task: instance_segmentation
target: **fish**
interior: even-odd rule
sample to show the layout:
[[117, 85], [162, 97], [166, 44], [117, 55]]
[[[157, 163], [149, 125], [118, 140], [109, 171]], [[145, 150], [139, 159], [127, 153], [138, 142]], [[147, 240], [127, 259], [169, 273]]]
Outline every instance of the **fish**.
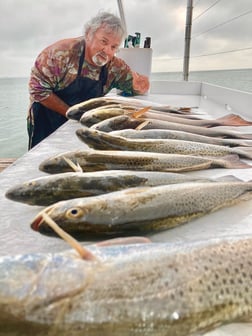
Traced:
[[[165, 185], [149, 187], [149, 186], [129, 188], [101, 195], [82, 198], [77, 198], [58, 202], [43, 209], [41, 213], [45, 213], [64, 230], [68, 233], [94, 237], [101, 236], [118, 236], [136, 234], [140, 234], [145, 235], [150, 233], [159, 232], [170, 229], [189, 222], [195, 219], [216, 211], [222, 208], [237, 204], [244, 200], [248, 200], [252, 198], [252, 182], [236, 181], [222, 181], [214, 183], [208, 182], [190, 182], [178, 184]], [[32, 229], [41, 233], [50, 234], [52, 230], [44, 220], [39, 212], [32, 221], [31, 226]]]
[[154, 111], [149, 111], [143, 114], [142, 117], [146, 118], [162, 120], [170, 122], [179, 123], [197, 126], [206, 127], [229, 126], [247, 126], [252, 125], [252, 121], [246, 120], [242, 118], [238, 115], [233, 114], [229, 114], [219, 118], [215, 119], [211, 119], [197, 118], [193, 117], [189, 118], [188, 115], [177, 115], [175, 116], [171, 114], [165, 113], [166, 114], [157, 113], [157, 111], [153, 110]]
[[174, 116], [174, 114], [170, 112], [160, 112], [151, 108], [151, 105], [141, 109], [131, 106], [121, 105], [108, 105], [96, 108], [88, 111], [84, 113], [79, 120], [82, 125], [89, 127], [97, 123], [109, 118], [118, 116], [126, 114], [132, 117], [137, 117], [141, 116], [145, 118], [156, 119], [165, 121], [185, 124], [198, 126], [205, 127], [228, 126], [234, 126], [251, 125], [252, 122], [247, 121], [236, 115], [232, 114], [213, 120], [209, 119], [203, 119], [198, 117], [187, 115], [180, 115]]
[[191, 118], [186, 118], [179, 116], [175, 116], [171, 114], [167, 113], [158, 113], [158, 111], [153, 110], [148, 111], [141, 110], [134, 112], [133, 117], [137, 118], [141, 116], [148, 119], [156, 119], [175, 123], [179, 123], [197, 126], [205, 127], [228, 126], [240, 126], [251, 125], [252, 123], [251, 121], [245, 120], [238, 115], [233, 114], [229, 114], [224, 116], [217, 119], [207, 119], [199, 118], [195, 119]]
[[112, 98], [98, 97], [99, 98], [92, 98], [88, 100], [74, 105], [68, 108], [66, 112], [66, 118], [79, 121], [83, 114], [84, 113], [92, 109], [94, 109], [98, 107], [102, 107], [107, 106], [112, 104], [117, 106], [120, 102], [116, 99]]
[[93, 149], [114, 150], [141, 151], [146, 152], [184, 154], [206, 156], [225, 156], [231, 154], [236, 154], [243, 158], [252, 159], [252, 150], [248, 148], [244, 149], [236, 148], [232, 148], [225, 146], [189, 141], [170, 139], [127, 139], [123, 137], [113, 135], [100, 131], [82, 127], [82, 128], [76, 130], [77, 137]]
[[164, 129], [149, 129], [145, 130], [145, 129], [141, 130], [131, 129], [125, 129], [123, 130], [114, 131], [108, 132], [112, 135], [121, 136], [126, 138], [135, 139], [171, 139], [191, 141], [206, 143], [225, 146], [234, 147], [241, 146], [248, 147], [252, 146], [252, 142], [249, 140], [230, 139], [213, 137], [181, 131], [172, 130]]
[[106, 132], [112, 132], [110, 131], [132, 128], [134, 129], [138, 127], [142, 124], [144, 120], [130, 117], [130, 116], [123, 114], [123, 115], [112, 117], [101, 121], [90, 126], [91, 129], [94, 129]]
[[[46, 206], [54, 203], [58, 201], [81, 197], [92, 196], [106, 193], [131, 187], [142, 186], [149, 186], [178, 183], [184, 183], [190, 181], [215, 181], [215, 179], [197, 176], [189, 176], [184, 174], [178, 173], [147, 171], [119, 170], [105, 170], [107, 171], [85, 172], [68, 172], [54, 175], [44, 176], [16, 184], [8, 189], [4, 195], [9, 199], [18, 202], [25, 203], [31, 205]], [[233, 179], [233, 176], [224, 177]]]
[[252, 166], [240, 160], [238, 155], [230, 155], [223, 157], [216, 158], [212, 157], [203, 157], [190, 155], [155, 153], [151, 152], [107, 150], [108, 151], [96, 150], [89, 150], [84, 150], [70, 151], [54, 155], [42, 161], [39, 165], [39, 170], [50, 174], [54, 174], [73, 171], [73, 169], [66, 160], [69, 160], [79, 165], [84, 172], [103, 170], [139, 170], [177, 172], [182, 172], [213, 168], [235, 168], [246, 169], [250, 168]]
[[114, 107], [109, 108], [106, 106], [102, 108], [98, 108], [94, 109], [88, 111], [83, 114], [79, 121], [83, 125], [87, 127], [89, 127], [103, 120], [105, 120], [111, 117], [120, 116], [125, 114], [125, 111], [122, 106], [119, 105]]
[[252, 238], [247, 236], [237, 236], [198, 242], [125, 244], [106, 246], [87, 245], [87, 249], [97, 258], [93, 260], [86, 260], [79, 257], [76, 252], [70, 249], [56, 253], [36, 253], [4, 256], [0, 258], [0, 320], [1, 328], [0, 335], [5, 336], [17, 334], [23, 336], [31, 335], [92, 336], [108, 335], [113, 336], [188, 336], [201, 335], [220, 326], [236, 322], [250, 322], [252, 317], [252, 289], [251, 285], [252, 269], [251, 261], [252, 255]]
[[173, 130], [182, 131], [190, 133], [213, 137], [218, 137], [240, 139], [252, 139], [252, 134], [247, 134], [236, 131], [232, 131], [228, 129], [208, 128], [197, 126], [189, 125], [178, 123], [169, 122], [161, 120], [142, 118], [133, 118], [126, 115], [114, 117], [102, 121], [98, 123], [91, 126], [90, 128], [102, 131], [107, 132], [126, 129], [139, 129], [143, 130], [150, 129], [166, 129]]
[[[148, 106], [139, 110], [139, 107], [130, 106], [120, 104], [116, 105], [108, 105], [96, 108], [88, 111], [84, 113], [79, 120], [82, 125], [89, 127], [99, 122], [109, 118], [126, 114], [133, 117], [139, 113], [144, 114], [144, 117], [153, 118], [151, 117], [161, 120], [166, 120], [168, 115], [168, 118], [172, 116], [174, 117], [174, 113], [170, 112], [165, 112], [157, 111], [152, 109]], [[187, 118], [188, 119], [194, 119], [198, 120], [200, 117], [193, 115], [179, 115], [178, 113], [177, 117], [180, 120]]]
[[[131, 98], [121, 97], [114, 98], [110, 97], [99, 97], [95, 98], [92, 98], [88, 100], [74, 105], [69, 108], [66, 113], [66, 118], [79, 121], [83, 114], [92, 109], [113, 104], [115, 105], [136, 107], [137, 108], [143, 108], [146, 106], [146, 102], [142, 100], [130, 97]], [[171, 112], [181, 114], [185, 114], [191, 112], [191, 107], [175, 107], [167, 105], [163, 105], [154, 103], [152, 103], [152, 108], [159, 112], [163, 111], [164, 112]]]

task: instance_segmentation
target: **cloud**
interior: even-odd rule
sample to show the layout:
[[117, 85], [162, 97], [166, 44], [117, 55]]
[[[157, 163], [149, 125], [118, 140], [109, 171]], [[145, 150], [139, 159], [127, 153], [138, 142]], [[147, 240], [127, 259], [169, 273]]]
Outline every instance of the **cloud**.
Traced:
[[[83, 34], [83, 27], [86, 21], [100, 10], [107, 10], [119, 15], [117, 0], [95, 0], [95, 5], [92, 1], [78, 0], [71, 2], [67, 0], [56, 1], [46, 0], [37, 1], [31, 0], [9, 0], [0, 2], [0, 77], [11, 77], [18, 76], [28, 77], [33, 63], [39, 52], [48, 45], [62, 38], [77, 36]], [[218, 2], [207, 0], [195, 0], [193, 14], [191, 48], [190, 70], [218, 69], [230, 67], [235, 68], [252, 68], [252, 50], [247, 50], [226, 54], [218, 54], [225, 51], [252, 47], [251, 37], [252, 19], [251, 0], [240, 0], [239, 2], [224, 0]], [[150, 36], [152, 40], [153, 56], [152, 71], [182, 71], [183, 62], [186, 9], [186, 1], [182, 0], [173, 1], [163, 0], [147, 0], [143, 1], [128, 0], [123, 1], [128, 33], [142, 32], [142, 44], [146, 36]], [[195, 56], [217, 53], [218, 55], [199, 58]], [[222, 25], [226, 20], [231, 22]], [[242, 15], [250, 10], [250, 14]], [[240, 14], [240, 18], [234, 19]], [[215, 3], [217, 4], [209, 9]]]

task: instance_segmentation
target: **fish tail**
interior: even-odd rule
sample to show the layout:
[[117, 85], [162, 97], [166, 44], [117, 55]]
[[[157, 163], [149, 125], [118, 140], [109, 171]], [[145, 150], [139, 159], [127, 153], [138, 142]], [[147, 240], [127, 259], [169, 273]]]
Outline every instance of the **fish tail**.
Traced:
[[240, 160], [239, 155], [233, 154], [235, 155], [228, 155], [223, 157], [222, 159], [218, 160], [222, 167], [233, 169], [239, 169], [239, 168], [243, 169], [248, 168], [252, 168], [252, 166]]
[[238, 115], [234, 114], [229, 114], [225, 116], [217, 119], [216, 120], [220, 122], [221, 125], [226, 126], [242, 126], [251, 125], [252, 123], [251, 121], [245, 119]]

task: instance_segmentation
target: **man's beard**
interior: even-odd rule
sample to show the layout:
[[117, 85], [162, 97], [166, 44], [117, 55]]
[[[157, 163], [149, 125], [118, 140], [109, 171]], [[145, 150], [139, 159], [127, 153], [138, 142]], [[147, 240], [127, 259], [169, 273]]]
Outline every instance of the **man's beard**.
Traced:
[[92, 56], [92, 60], [94, 64], [101, 67], [105, 65], [107, 62], [108, 64], [109, 59], [107, 55], [105, 53], [101, 52], [97, 52], [96, 54]]

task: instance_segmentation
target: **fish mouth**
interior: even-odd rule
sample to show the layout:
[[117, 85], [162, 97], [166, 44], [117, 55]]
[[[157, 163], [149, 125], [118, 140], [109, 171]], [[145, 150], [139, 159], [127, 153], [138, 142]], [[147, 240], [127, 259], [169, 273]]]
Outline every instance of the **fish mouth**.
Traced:
[[31, 224], [31, 228], [35, 231], [40, 231], [40, 226], [44, 220], [43, 219], [42, 215], [38, 215], [40, 216], [37, 216]]
[[[48, 211], [43, 210], [37, 214], [37, 215], [33, 220], [30, 226], [34, 231], [46, 234], [51, 234], [54, 232], [46, 222], [43, 216], [43, 214], [47, 214], [49, 216], [53, 209], [51, 207], [46, 210]], [[41, 225], [44, 224], [46, 225]]]

